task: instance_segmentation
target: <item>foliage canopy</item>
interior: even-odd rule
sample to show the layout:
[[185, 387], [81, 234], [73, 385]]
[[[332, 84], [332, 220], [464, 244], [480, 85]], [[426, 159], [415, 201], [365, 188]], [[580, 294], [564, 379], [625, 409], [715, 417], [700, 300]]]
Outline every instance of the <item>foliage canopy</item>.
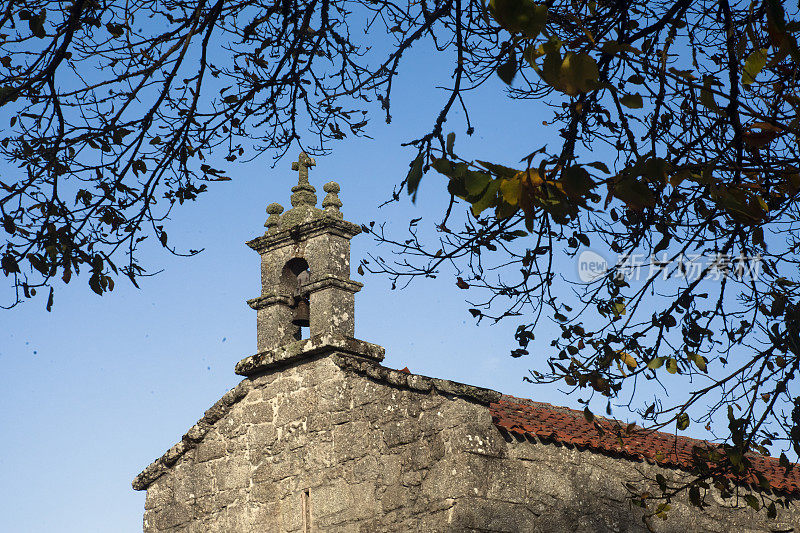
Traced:
[[[426, 172], [446, 175], [451, 199], [438, 226], [441, 241], [431, 250], [412, 233], [410, 240], [394, 240], [377, 227], [367, 228], [401, 255], [396, 263], [375, 258], [361, 266], [399, 280], [435, 275], [444, 264], [456, 266], [458, 287], [487, 295], [484, 303], [469, 310], [477, 318], [518, 320], [516, 356], [526, 355], [537, 321], [552, 318], [562, 331], [531, 374], [531, 381], [557, 382], [628, 405], [656, 427], [710, 423], [718, 412], [729, 421], [723, 447], [697, 451], [698, 479], [685, 486], [662, 486], [661, 497], [633, 494], [656, 515], [663, 514], [665, 501], [683, 489], [701, 506], [705, 487], [731, 493], [730, 478], [749, 475], [748, 452], [800, 451], [800, 340], [798, 204], [800, 181], [798, 106], [799, 16], [777, 1], [630, 1], [416, 0], [398, 4], [381, 0], [282, 0], [277, 2], [180, 0], [148, 2], [18, 0], [4, 3], [0, 17], [0, 109], [9, 123], [0, 136], [0, 153], [17, 171], [0, 179], [0, 213], [5, 239], [0, 242], [0, 267], [16, 291], [11, 307], [46, 286], [49, 310], [57, 277], [67, 283], [83, 267], [95, 293], [111, 290], [119, 273], [133, 281], [147, 273], [137, 262], [137, 247], [150, 235], [175, 254], [162, 223], [174, 205], [198, 198], [209, 182], [229, 179], [204, 159], [213, 151], [231, 162], [266, 152], [279, 156], [304, 135], [311, 153], [328, 150], [330, 141], [362, 134], [375, 101], [390, 121], [392, 82], [409, 47], [423, 41], [453, 58], [451, 84], [443, 107], [426, 134], [408, 142], [418, 151], [401, 186], [414, 196]], [[455, 135], [442, 130], [454, 108], [464, 111], [468, 135], [474, 132], [461, 94], [497, 75], [514, 99], [547, 101], [554, 113], [546, 121], [560, 132], [559, 142], [532, 146], [517, 166], [479, 160], [456, 150]], [[571, 283], [554, 268], [563, 255], [580, 258], [587, 251], [613, 252], [618, 258], [585, 283]], [[633, 280], [627, 269], [631, 257], [660, 258], [656, 268]], [[766, 493], [747, 502], [774, 515], [781, 500]], [[689, 396], [667, 398], [666, 389], [679, 378], [692, 381]], [[449, 228], [461, 203], [470, 209], [460, 230]], [[689, 275], [687, 256], [714, 257]]]

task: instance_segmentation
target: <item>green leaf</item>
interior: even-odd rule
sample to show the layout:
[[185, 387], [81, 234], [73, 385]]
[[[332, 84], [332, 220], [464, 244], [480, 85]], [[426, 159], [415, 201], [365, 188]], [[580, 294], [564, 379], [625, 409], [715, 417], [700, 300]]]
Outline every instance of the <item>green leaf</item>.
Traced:
[[559, 78], [561, 70], [561, 66], [563, 61], [560, 50], [556, 49], [546, 54], [540, 74], [544, 81], [555, 88], [560, 88], [560, 83]]
[[431, 167], [440, 173], [452, 178], [453, 166], [450, 161], [445, 158], [435, 158], [431, 163]]
[[46, 38], [46, 32], [44, 28], [44, 23], [46, 19], [46, 10], [42, 9], [38, 16], [31, 16], [28, 20], [30, 29], [35, 37], [39, 38]]
[[670, 67], [669, 70], [670, 72], [679, 76], [689, 81], [693, 81], [697, 79], [692, 70], [681, 70], [674, 67]]
[[648, 369], [655, 370], [663, 366], [665, 358], [663, 357], [655, 357], [649, 361], [647, 365]]
[[536, 38], [546, 25], [548, 10], [545, 4], [537, 4], [530, 0], [489, 0], [489, 11], [498, 23], [511, 33], [520, 33], [529, 38]]
[[586, 170], [578, 165], [573, 165], [565, 170], [563, 179], [561, 181], [565, 193], [572, 198], [579, 198], [584, 196], [595, 187], [595, 184]]
[[676, 421], [677, 429], [680, 430], [684, 430], [688, 428], [690, 424], [690, 419], [687, 413], [681, 413], [678, 417]]
[[671, 239], [670, 235], [666, 234], [657, 244], [654, 248], [652, 254], [654, 255], [663, 250], [667, 249], [669, 245]]
[[744, 498], [747, 504], [752, 508], [757, 511], [760, 509], [760, 503], [757, 498], [753, 495], [751, 494], [747, 494]]
[[410, 169], [406, 177], [406, 183], [408, 194], [412, 196], [412, 202], [415, 202], [417, 190], [423, 173], [422, 169], [423, 165], [423, 155], [420, 151], [417, 156], [410, 165]]
[[646, 183], [631, 177], [625, 177], [615, 184], [613, 191], [614, 196], [618, 198], [624, 202], [628, 208], [635, 210], [641, 210], [647, 207], [652, 207], [655, 203], [655, 196]]
[[12, 235], [16, 232], [16, 225], [14, 222], [14, 218], [7, 214], [3, 216], [3, 226], [6, 232]]
[[590, 423], [594, 421], [594, 415], [587, 405], [584, 409], [583, 413], [586, 420]]
[[125, 136], [131, 133], [131, 131], [124, 128], [119, 128], [113, 131], [112, 138], [113, 144], [122, 144], [123, 140]]
[[5, 253], [0, 260], [0, 266], [3, 270], [6, 276], [12, 273], [20, 273], [19, 267], [17, 261], [10, 253]]
[[515, 169], [486, 161], [476, 160], [476, 162], [493, 173], [499, 177], [504, 177], [509, 178], [513, 177], [517, 175], [519, 171]]
[[756, 77], [766, 64], [767, 54], [767, 49], [760, 49], [752, 52], [746, 60], [742, 74], [742, 85], [750, 85], [755, 82]]
[[464, 199], [468, 196], [468, 194], [465, 187], [463, 178], [451, 178], [447, 186], [448, 193], [459, 198]]
[[501, 80], [508, 85], [511, 85], [517, 71], [517, 62], [515, 49], [513, 47], [508, 50], [508, 58], [506, 62], [498, 66], [496, 71]]
[[777, 517], [777, 511], [776, 506], [774, 502], [771, 502], [767, 510], [767, 516], [769, 519], [773, 519]]
[[6, 103], [15, 101], [18, 99], [18, 95], [16, 93], [12, 98], [11, 94], [15, 93], [15, 88], [12, 86], [2, 86], [0, 89], [0, 105], [4, 105]]
[[587, 166], [588, 166], [602, 171], [606, 173], [610, 173], [609, 169], [605, 163], [598, 161], [594, 161], [596, 162], [588, 163]]
[[584, 53], [576, 54], [569, 52], [565, 56], [560, 67], [560, 71], [559, 80], [561, 84], [561, 89], [567, 94], [572, 96], [589, 91], [595, 87], [599, 79], [599, 72], [597, 64], [594, 58], [588, 54]]
[[90, 287], [96, 294], [101, 295], [103, 294], [103, 289], [101, 285], [101, 275], [98, 271], [92, 274], [89, 280]]
[[703, 78], [703, 87], [700, 93], [700, 101], [703, 106], [714, 111], [718, 110], [718, 106], [714, 99], [714, 95], [711, 91], [711, 85], [719, 85], [719, 82], [712, 76], [706, 74]]
[[124, 34], [125, 26], [121, 24], [110, 23], [106, 24], [106, 28], [112, 36], [114, 38], [119, 38]]
[[779, 465], [784, 468], [787, 469], [787, 474], [789, 469], [791, 469], [791, 464], [788, 458], [785, 453], [782, 452], [779, 458]]
[[465, 187], [469, 195], [472, 196], [481, 195], [484, 191], [491, 180], [490, 176], [483, 172], [470, 171], [466, 173], [464, 179]]
[[622, 43], [615, 41], [607, 41], [603, 43], [602, 48], [603, 53], [611, 55], [615, 55], [622, 52], [629, 53], [633, 53], [637, 55], [641, 55], [642, 51], [638, 49], [627, 43]]
[[638, 94], [629, 94], [623, 95], [620, 99], [620, 103], [625, 106], [632, 109], [639, 109], [643, 107], [643, 101], [642, 96]]
[[700, 492], [699, 487], [695, 485], [689, 489], [689, 499], [692, 504], [697, 507], [702, 507], [702, 501]]
[[474, 216], [478, 216], [486, 209], [493, 206], [496, 201], [497, 192], [500, 184], [500, 179], [491, 181], [480, 199], [473, 203], [471, 209]]

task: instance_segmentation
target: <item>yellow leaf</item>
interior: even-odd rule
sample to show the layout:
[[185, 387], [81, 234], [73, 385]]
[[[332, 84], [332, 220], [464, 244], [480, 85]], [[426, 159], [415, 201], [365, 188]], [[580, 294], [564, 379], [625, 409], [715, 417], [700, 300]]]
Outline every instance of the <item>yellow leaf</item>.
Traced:
[[666, 365], [667, 371], [671, 374], [676, 374], [678, 369], [677, 368], [677, 361], [673, 358], [668, 358], [667, 361]]
[[527, 182], [530, 186], [538, 186], [543, 185], [544, 181], [541, 177], [536, 169], [529, 169], [527, 170], [518, 172], [513, 178], [516, 179]]
[[742, 73], [742, 85], [750, 85], [754, 83], [755, 79], [758, 74], [766, 64], [767, 54], [767, 49], [758, 49], [751, 53], [746, 60]]
[[630, 370], [634, 370], [637, 368], [638, 364], [634, 356], [627, 352], [622, 351], [618, 351], [617, 353], [619, 360], [627, 366]]
[[700, 370], [707, 373], [707, 360], [701, 355], [695, 352], [688, 352], [688, 357], [698, 368]]
[[559, 80], [561, 86], [559, 88], [569, 95], [574, 96], [580, 93], [588, 91], [595, 87], [599, 77], [599, 72], [596, 61], [589, 55], [585, 53], [575, 54], [570, 52], [565, 55], [561, 65]]
[[500, 186], [500, 191], [504, 201], [513, 206], [517, 206], [519, 203], [522, 183], [519, 177], [516, 176], [509, 179], [502, 179]]

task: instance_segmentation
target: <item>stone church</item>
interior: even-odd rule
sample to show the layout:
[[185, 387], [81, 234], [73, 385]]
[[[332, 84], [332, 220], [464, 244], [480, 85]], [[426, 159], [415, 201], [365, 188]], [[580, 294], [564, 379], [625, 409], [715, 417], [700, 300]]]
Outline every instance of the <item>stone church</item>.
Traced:
[[773, 458], [754, 456], [751, 460], [772, 485], [774, 494], [789, 501], [774, 520], [746, 505], [743, 495], [765, 496], [757, 486], [740, 485], [737, 496], [724, 500], [713, 489], [704, 495], [706, 505], [700, 510], [681, 497], [672, 500], [666, 520], [646, 516], [629, 498], [629, 488], [652, 487], [652, 494], [661, 494], [653, 481], [659, 473], [670, 483], [686, 478], [692, 447], [703, 442], [659, 432], [640, 432], [622, 440], [612, 431], [615, 421], [597, 418], [590, 424], [581, 412], [505, 395], [494, 391], [381, 366], [384, 348], [355, 338], [354, 296], [363, 285], [350, 279], [350, 239], [362, 230], [342, 217], [338, 183], [327, 182], [321, 210], [307, 172], [315, 162], [303, 153], [292, 167], [299, 172], [299, 183], [292, 188], [291, 207], [286, 213], [278, 203], [267, 206], [266, 233], [246, 243], [261, 256], [261, 295], [247, 302], [257, 313], [257, 353], [238, 362], [235, 372], [245, 378], [213, 405], [182, 439], [134, 479], [133, 489], [147, 491], [144, 516], [145, 533], [460, 531], [489, 532], [800, 532], [800, 473], [796, 467], [787, 474]]

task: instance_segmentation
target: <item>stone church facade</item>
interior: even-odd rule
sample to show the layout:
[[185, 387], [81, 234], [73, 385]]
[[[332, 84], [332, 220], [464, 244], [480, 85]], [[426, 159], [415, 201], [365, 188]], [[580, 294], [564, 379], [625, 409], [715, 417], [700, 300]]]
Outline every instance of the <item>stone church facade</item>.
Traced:
[[760, 497], [759, 488], [742, 486], [738, 497], [724, 500], [709, 490], [702, 511], [680, 498], [672, 501], [667, 520], [642, 518], [642, 510], [631, 503], [629, 487], [652, 487], [657, 473], [674, 482], [686, 477], [694, 440], [656, 432], [636, 434], [622, 441], [611, 431], [614, 421], [598, 419], [590, 425], [578, 411], [503, 395], [498, 392], [384, 367], [382, 347], [354, 338], [354, 296], [362, 285], [350, 279], [349, 241], [361, 228], [342, 219], [338, 184], [327, 183], [321, 210], [307, 172], [314, 162], [303, 153], [294, 167], [300, 173], [287, 213], [277, 204], [269, 205], [265, 234], [247, 243], [261, 255], [262, 295], [248, 302], [257, 312], [257, 354], [239, 361], [235, 371], [245, 378], [211, 407], [177, 444], [144, 470], [132, 483], [135, 490], [147, 490], [143, 525], [145, 533], [459, 531], [492, 532], [694, 532], [800, 532], [800, 476], [796, 468], [787, 474], [772, 458], [754, 457], [753, 461], [787, 504], [773, 520], [747, 506], [741, 496], [750, 493]]

